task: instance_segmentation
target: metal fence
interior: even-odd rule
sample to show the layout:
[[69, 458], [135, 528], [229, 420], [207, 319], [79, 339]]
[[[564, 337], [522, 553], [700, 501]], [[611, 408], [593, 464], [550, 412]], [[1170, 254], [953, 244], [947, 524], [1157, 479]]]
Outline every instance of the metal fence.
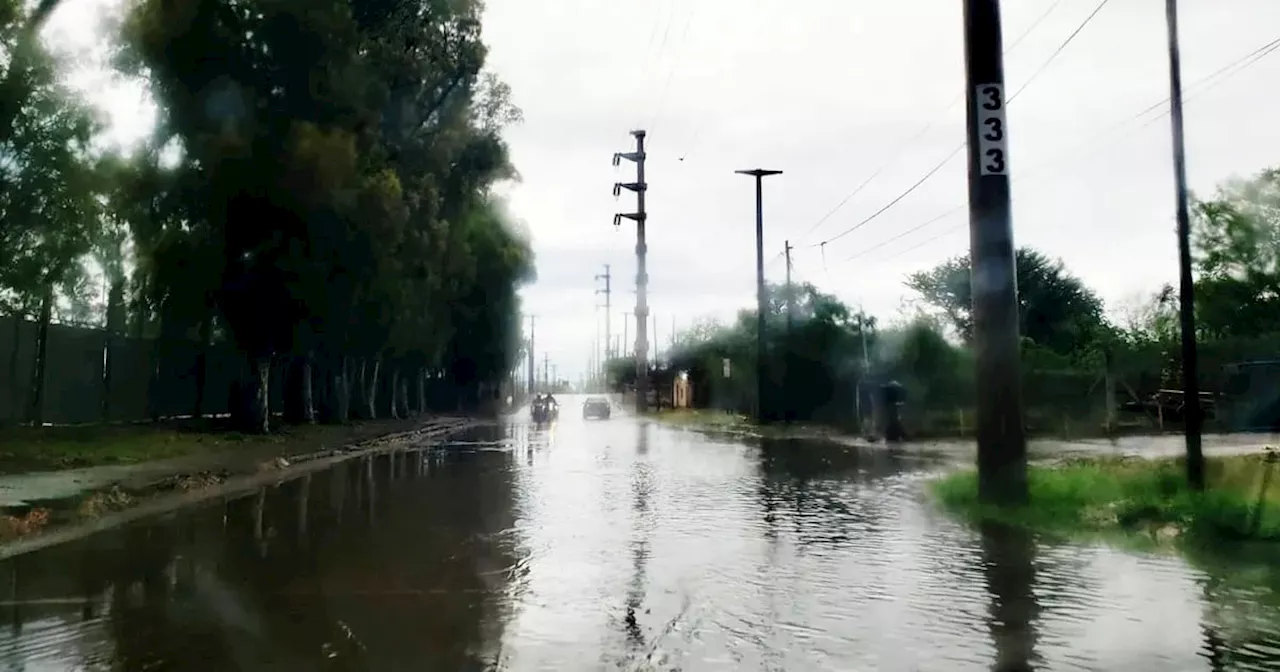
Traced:
[[[197, 404], [199, 344], [193, 341], [170, 343], [119, 336], [110, 338], [104, 329], [52, 324], [48, 329], [42, 417], [46, 423], [63, 424], [140, 421], [193, 414]], [[37, 323], [13, 317], [0, 317], [0, 423], [10, 424], [27, 420], [32, 392], [38, 328]], [[208, 349], [201, 412], [212, 415], [228, 413], [232, 388], [245, 365], [245, 359], [227, 344], [215, 344]], [[272, 367], [272, 408], [281, 408], [282, 367]]]

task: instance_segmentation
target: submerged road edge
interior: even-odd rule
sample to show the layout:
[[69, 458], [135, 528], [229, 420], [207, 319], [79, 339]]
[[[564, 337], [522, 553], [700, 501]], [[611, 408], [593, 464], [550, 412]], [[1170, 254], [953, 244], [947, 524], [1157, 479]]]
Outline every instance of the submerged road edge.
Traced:
[[309, 473], [320, 471], [354, 459], [372, 457], [405, 449], [406, 443], [429, 439], [433, 444], [412, 448], [418, 451], [465, 430], [488, 424], [489, 420], [466, 418], [454, 420], [428, 422], [416, 429], [377, 437], [336, 449], [298, 456], [296, 463], [291, 462], [286, 466], [256, 473], [232, 476], [222, 483], [178, 494], [162, 495], [144, 501], [138, 505], [91, 520], [60, 526], [48, 532], [0, 544], [0, 560], [5, 560], [74, 541], [145, 519], [173, 513], [181, 509], [219, 498], [233, 498], [266, 487], [276, 487]]

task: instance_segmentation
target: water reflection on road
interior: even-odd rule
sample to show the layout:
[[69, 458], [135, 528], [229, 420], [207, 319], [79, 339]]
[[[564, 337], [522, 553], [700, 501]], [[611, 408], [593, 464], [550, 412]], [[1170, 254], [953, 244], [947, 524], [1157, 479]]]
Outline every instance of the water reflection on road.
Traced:
[[1049, 544], [1009, 529], [964, 527], [933, 510], [921, 494], [922, 481], [941, 467], [925, 458], [790, 441], [748, 445], [619, 417], [587, 424], [567, 411], [557, 426], [536, 429], [519, 420], [475, 430], [448, 447], [360, 461], [244, 497], [0, 564], [0, 669], [175, 670], [798, 670], [1131, 669], [1186, 670], [1275, 669], [1280, 659], [1280, 566], [1265, 556], [1188, 560], [1091, 546]]

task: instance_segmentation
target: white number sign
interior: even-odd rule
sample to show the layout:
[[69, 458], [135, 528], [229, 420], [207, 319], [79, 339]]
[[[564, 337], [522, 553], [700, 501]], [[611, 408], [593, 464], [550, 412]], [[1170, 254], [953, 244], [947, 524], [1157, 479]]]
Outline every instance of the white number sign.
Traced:
[[1007, 158], [1007, 130], [1003, 86], [999, 84], [978, 84], [977, 88], [977, 108], [979, 160], [980, 174], [984, 176], [1006, 175], [1008, 171]]

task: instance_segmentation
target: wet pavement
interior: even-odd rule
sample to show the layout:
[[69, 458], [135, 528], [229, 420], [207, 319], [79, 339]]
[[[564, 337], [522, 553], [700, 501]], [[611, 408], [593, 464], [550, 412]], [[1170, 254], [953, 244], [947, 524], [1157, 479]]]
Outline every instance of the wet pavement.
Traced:
[[736, 442], [614, 414], [613, 420], [584, 422], [575, 413], [580, 400], [564, 398], [561, 422], [539, 429], [520, 418], [470, 431], [444, 448], [352, 462], [259, 492], [0, 563], [0, 670], [1021, 670], [1262, 670], [1280, 667], [1280, 565], [1270, 553], [1237, 550], [1194, 559], [1045, 541], [1000, 529], [970, 529], [933, 509], [922, 484], [944, 467], [945, 458], [795, 441]]

